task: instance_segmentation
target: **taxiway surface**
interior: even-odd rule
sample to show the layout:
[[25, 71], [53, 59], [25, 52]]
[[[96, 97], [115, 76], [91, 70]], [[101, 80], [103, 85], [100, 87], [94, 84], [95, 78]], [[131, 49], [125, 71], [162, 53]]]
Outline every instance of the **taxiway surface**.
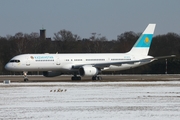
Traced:
[[[128, 75], [101, 75], [103, 79], [102, 82], [114, 82], [131, 81], [169, 81], [180, 80], [180, 74], [163, 74], [151, 75], [147, 74], [141, 75], [130, 75], [126, 74]], [[41, 75], [39, 76], [29, 75], [28, 78], [29, 78], [29, 82], [71, 82], [71, 75], [64, 75], [56, 77], [45, 77]], [[0, 82], [3, 82], [5, 80], [11, 80], [11, 82], [23, 82], [23, 80], [24, 80], [22, 75], [1, 75], [0, 78]], [[77, 82], [86, 82], [92, 81], [91, 78], [92, 77], [82, 77], [82, 80]], [[74, 81], [76, 82], [78, 81]]]
[[15, 82], [8, 84], [0, 83], [0, 119], [4, 120], [8, 119], [39, 120], [102, 120], [120, 120], [118, 119], [127, 120], [180, 120], [180, 113], [179, 115], [180, 108], [180, 81], [171, 81], [143, 81], [111, 82], [28, 82], [30, 83]]

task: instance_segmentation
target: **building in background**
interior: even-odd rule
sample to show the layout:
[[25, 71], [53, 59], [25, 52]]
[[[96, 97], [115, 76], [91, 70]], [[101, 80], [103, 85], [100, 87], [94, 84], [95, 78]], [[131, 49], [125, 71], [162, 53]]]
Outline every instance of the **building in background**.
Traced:
[[42, 28], [41, 30], [40, 28], [40, 38], [41, 40], [45, 40], [46, 38], [46, 29]]
[[46, 29], [42, 28], [41, 30], [40, 28], [40, 40], [51, 40], [51, 38], [46, 38]]

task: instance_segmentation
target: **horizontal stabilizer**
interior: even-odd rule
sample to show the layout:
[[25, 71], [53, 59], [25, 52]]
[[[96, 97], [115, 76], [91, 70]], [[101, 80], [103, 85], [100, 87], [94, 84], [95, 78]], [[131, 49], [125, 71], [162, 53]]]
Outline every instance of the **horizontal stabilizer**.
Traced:
[[176, 55], [168, 55], [170, 56], [166, 56], [154, 57], [154, 60], [164, 59], [165, 58], [169, 58], [176, 57]]

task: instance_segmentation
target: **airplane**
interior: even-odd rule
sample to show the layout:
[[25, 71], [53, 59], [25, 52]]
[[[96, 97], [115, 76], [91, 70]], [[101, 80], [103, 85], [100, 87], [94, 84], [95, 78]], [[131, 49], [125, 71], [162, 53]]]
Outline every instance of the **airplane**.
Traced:
[[102, 80], [102, 76], [98, 76], [101, 72], [106, 71], [118, 71], [123, 70], [130, 69], [147, 64], [159, 59], [164, 58], [175, 57], [175, 55], [166, 56], [158, 57], [149, 56], [148, 54], [152, 40], [156, 24], [149, 24], [141, 35], [136, 42], [129, 52], [123, 53], [92, 53], [70, 54], [24, 54], [18, 55], [14, 57], [5, 65], [5, 69], [11, 71], [16, 71], [23, 72], [24, 77], [24, 81], [28, 81], [28, 79], [27, 75], [28, 71], [42, 71], [44, 77], [53, 77], [68, 73], [72, 73], [73, 75], [71, 79], [72, 80], [81, 80], [81, 77], [86, 76], [91, 76], [93, 81], [94, 80]]

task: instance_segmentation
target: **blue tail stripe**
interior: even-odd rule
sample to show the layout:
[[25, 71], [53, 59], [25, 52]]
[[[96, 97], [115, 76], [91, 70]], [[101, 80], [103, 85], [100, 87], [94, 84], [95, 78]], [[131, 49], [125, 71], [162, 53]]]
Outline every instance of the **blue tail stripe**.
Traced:
[[134, 46], [135, 47], [150, 47], [152, 40], [153, 34], [142, 34]]

